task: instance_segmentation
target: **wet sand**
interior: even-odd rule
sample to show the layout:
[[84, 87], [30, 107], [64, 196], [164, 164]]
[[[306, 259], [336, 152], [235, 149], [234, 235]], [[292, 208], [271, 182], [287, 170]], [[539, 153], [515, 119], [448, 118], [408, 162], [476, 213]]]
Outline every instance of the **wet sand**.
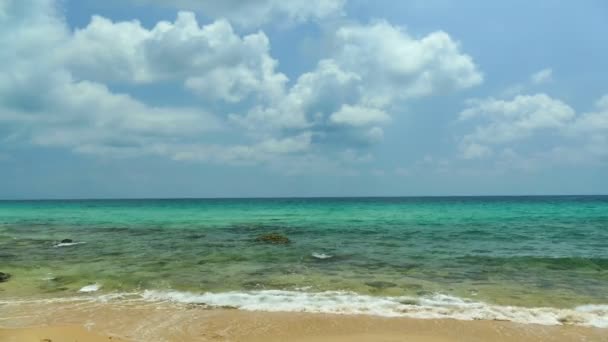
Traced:
[[88, 342], [123, 342], [124, 340], [111, 336], [100, 335], [89, 331], [83, 327], [79, 326], [54, 326], [50, 327], [32, 327], [16, 329], [0, 329], [0, 341], [13, 342], [73, 342], [77, 341]]
[[177, 305], [165, 303], [144, 304], [140, 303], [79, 303], [24, 303], [17, 305], [0, 305], [0, 341], [38, 342], [115, 341], [249, 341], [257, 342], [268, 341], [322, 342], [405, 341], [439, 342], [450, 341], [608, 341], [608, 329], [590, 328], [575, 326], [547, 326], [497, 321], [461, 321], [450, 319], [423, 319], [389, 318], [359, 315], [340, 315], [293, 313], [252, 312], [230, 309], [208, 309], [194, 305]]

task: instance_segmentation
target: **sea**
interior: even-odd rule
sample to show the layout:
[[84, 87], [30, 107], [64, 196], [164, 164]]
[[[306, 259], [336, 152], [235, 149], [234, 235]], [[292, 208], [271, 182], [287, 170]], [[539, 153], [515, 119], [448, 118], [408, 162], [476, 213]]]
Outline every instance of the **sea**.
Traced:
[[59, 200], [0, 201], [0, 271], [11, 276], [0, 284], [0, 306], [36, 301], [93, 301], [116, 302], [132, 300], [194, 304], [208, 308], [233, 308], [242, 310], [372, 315], [394, 317], [500, 320], [553, 325], [567, 324], [608, 328], [608, 196], [529, 196], [525, 197], [429, 197], [337, 198], [191, 199]]

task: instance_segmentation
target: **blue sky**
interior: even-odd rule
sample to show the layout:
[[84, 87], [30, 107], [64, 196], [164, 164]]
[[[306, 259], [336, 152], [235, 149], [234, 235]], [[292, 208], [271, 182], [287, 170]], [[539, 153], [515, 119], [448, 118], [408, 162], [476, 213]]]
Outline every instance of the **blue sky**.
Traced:
[[563, 3], [552, 1], [406, 1], [320, 0], [275, 1], [141, 0], [118, 1], [66, 0], [0, 0], [0, 198], [212, 197], [579, 194], [608, 194], [608, 87], [606, 70], [608, 57], [608, 3], [597, 0]]

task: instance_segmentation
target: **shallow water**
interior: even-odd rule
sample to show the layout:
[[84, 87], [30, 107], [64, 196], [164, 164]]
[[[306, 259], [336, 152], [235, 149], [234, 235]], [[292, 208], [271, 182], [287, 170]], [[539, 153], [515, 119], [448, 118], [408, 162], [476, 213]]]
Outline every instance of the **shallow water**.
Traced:
[[[360, 297], [364, 306], [368, 297], [424, 305], [432, 298], [453, 298], [496, 306], [541, 307], [571, 309], [590, 304], [608, 305], [608, 196], [584, 196], [580, 197], [481, 197], [421, 198], [275, 199], [24, 201], [0, 201], [0, 271], [13, 274], [9, 282], [0, 284], [0, 297], [10, 299], [71, 297], [85, 286], [98, 285], [98, 294], [119, 293], [162, 293], [165, 299], [176, 300], [174, 291], [201, 299], [207, 291], [219, 295], [227, 293], [272, 294], [266, 290], [279, 290], [299, 298], [303, 294], [309, 302], [329, 290]], [[255, 240], [258, 236], [273, 232], [279, 233], [291, 239], [290, 245], [268, 244]], [[224, 300], [225, 305], [234, 305], [233, 300]], [[607, 314], [606, 310], [596, 314], [601, 318]], [[59, 243], [64, 239], [72, 239], [72, 243]]]

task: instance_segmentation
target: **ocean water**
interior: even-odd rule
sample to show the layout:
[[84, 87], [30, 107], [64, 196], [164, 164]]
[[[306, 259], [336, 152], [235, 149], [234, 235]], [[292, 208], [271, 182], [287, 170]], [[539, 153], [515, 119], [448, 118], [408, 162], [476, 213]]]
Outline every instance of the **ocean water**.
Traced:
[[[11, 280], [0, 284], [0, 305], [36, 300], [120, 300], [166, 301], [224, 307], [229, 306], [245, 310], [298, 311], [395, 316], [470, 319], [504, 319], [527, 323], [574, 324], [608, 327], [608, 196], [545, 196], [538, 197], [337, 198], [307, 199], [198, 199], [132, 200], [0, 201], [0, 272], [11, 273]], [[290, 239], [290, 244], [267, 244], [257, 238], [267, 233], [277, 233]]]

